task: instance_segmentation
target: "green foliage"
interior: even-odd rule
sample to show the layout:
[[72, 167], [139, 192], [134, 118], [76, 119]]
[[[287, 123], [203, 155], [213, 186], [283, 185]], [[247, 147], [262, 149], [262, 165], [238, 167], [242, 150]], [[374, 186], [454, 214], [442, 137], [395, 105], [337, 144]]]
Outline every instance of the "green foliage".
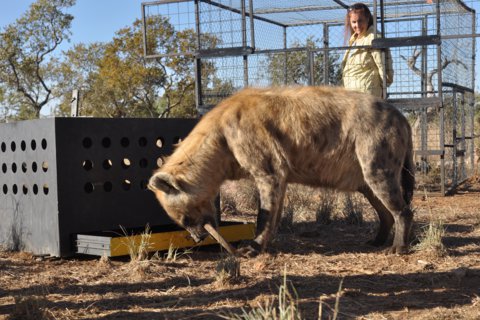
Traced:
[[300, 84], [308, 84], [310, 76], [309, 49], [313, 51], [313, 71], [314, 69], [313, 80], [314, 84], [328, 84], [335, 85], [339, 83], [341, 78], [341, 72], [339, 62], [339, 56], [329, 54], [327, 58], [328, 70], [328, 79], [324, 79], [324, 53], [314, 50], [320, 46], [318, 44], [320, 40], [311, 37], [306, 40], [306, 43], [301, 43], [297, 41], [290, 45], [291, 48], [297, 48], [302, 50], [271, 54], [268, 60], [268, 74], [273, 85]]
[[0, 81], [5, 84], [9, 104], [21, 118], [39, 117], [41, 109], [55, 96], [53, 89], [58, 81], [55, 70], [56, 61], [51, 55], [64, 40], [68, 40], [70, 35], [69, 31], [73, 16], [62, 11], [76, 4], [74, 0], [38, 0], [32, 4], [27, 12], [13, 23], [5, 26], [0, 34]]
[[[143, 33], [141, 20], [136, 20], [131, 27], [126, 27], [118, 31], [112, 41], [104, 44], [80, 45], [67, 52], [61, 68], [65, 86], [61, 89], [64, 94], [61, 105], [56, 114], [62, 115], [69, 114], [71, 94], [73, 89], [81, 89], [81, 95], [80, 113], [84, 116], [109, 117], [196, 117], [194, 89], [194, 73], [193, 58], [186, 56], [169, 56], [156, 59], [145, 59], [143, 55]], [[147, 36], [149, 43], [147, 47], [152, 48], [161, 47], [162, 51], [168, 52], [193, 51], [195, 42], [195, 33], [192, 29], [176, 31], [166, 18], [156, 17], [147, 22], [148, 27], [147, 32], [156, 32], [155, 36], [151, 35]]]

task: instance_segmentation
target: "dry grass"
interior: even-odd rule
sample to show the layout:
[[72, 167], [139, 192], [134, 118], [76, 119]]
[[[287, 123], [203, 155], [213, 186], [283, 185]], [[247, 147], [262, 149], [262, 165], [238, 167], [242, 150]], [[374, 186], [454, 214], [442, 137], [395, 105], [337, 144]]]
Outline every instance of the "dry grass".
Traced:
[[47, 310], [48, 301], [46, 297], [46, 293], [44, 289], [40, 290], [40, 288], [38, 294], [21, 296], [14, 297], [14, 307], [13, 312], [5, 319], [14, 320], [48, 320], [56, 318]]
[[[281, 315], [289, 314], [288, 319], [478, 319], [480, 304], [478, 289], [480, 285], [480, 273], [478, 262], [480, 226], [478, 216], [480, 183], [465, 192], [449, 197], [422, 197], [418, 193], [414, 199], [415, 220], [419, 225], [419, 239], [439, 239], [449, 255], [440, 258], [418, 250], [404, 256], [382, 254], [381, 250], [362, 245], [370, 238], [374, 219], [373, 211], [360, 195], [353, 195], [355, 203], [363, 211], [366, 223], [360, 226], [347, 224], [345, 220], [345, 201], [343, 195], [335, 192], [296, 187], [296, 194], [285, 201], [298, 202], [298, 206], [292, 206], [294, 233], [280, 235], [272, 246], [273, 250], [253, 258], [239, 257], [238, 265], [214, 249], [195, 250], [185, 259], [185, 254], [173, 248], [136, 263], [115, 258], [39, 260], [24, 253], [0, 252], [0, 319], [158, 319], [214, 319], [223, 313], [225, 319], [281, 319]], [[304, 224], [314, 229], [310, 237], [297, 232]], [[328, 219], [317, 219], [319, 209], [325, 210]], [[255, 213], [242, 215], [241, 219], [254, 219]], [[319, 225], [319, 221], [331, 222], [329, 226]], [[286, 264], [288, 273], [286, 278], [284, 270]]]
[[[445, 235], [441, 241], [450, 255], [439, 258], [430, 256], [424, 251], [416, 251], [404, 256], [382, 254], [381, 249], [369, 247], [363, 243], [371, 238], [370, 230], [376, 218], [364, 205], [360, 196], [354, 195], [356, 203], [363, 210], [365, 223], [359, 226], [347, 224], [344, 218], [345, 202], [342, 194], [334, 193], [328, 197], [324, 190], [314, 192], [307, 188], [301, 190], [298, 207], [294, 207], [293, 227], [297, 229], [304, 224], [316, 229], [310, 238], [295, 232], [278, 236], [270, 251], [253, 258], [238, 257], [240, 267], [231, 261], [222, 261], [227, 257], [213, 247], [195, 250], [185, 260], [183, 253], [172, 249], [168, 261], [164, 251], [137, 264], [117, 258], [75, 258], [40, 261], [31, 255], [0, 251], [0, 319], [27, 319], [33, 313], [35, 319], [190, 319], [215, 319], [220, 314], [227, 314], [230, 319], [266, 319], [279, 319], [281, 314], [290, 314], [292, 319], [442, 319], [477, 319], [480, 311], [479, 293], [480, 275], [478, 264], [480, 221], [478, 217], [480, 183], [472, 183], [474, 189], [448, 197], [422, 197], [418, 195], [414, 198], [415, 220], [428, 233], [430, 221], [441, 222]], [[317, 224], [316, 211], [320, 206], [329, 207], [330, 225]], [[256, 215], [252, 213], [241, 218], [254, 219]], [[280, 312], [289, 308], [294, 312]], [[38, 288], [46, 288], [39, 293]]]
[[446, 249], [442, 241], [445, 234], [445, 228], [443, 222], [440, 220], [436, 221], [434, 220], [429, 223], [421, 228], [423, 230], [419, 236], [419, 242], [414, 246], [413, 250], [424, 252], [440, 257], [446, 255]]
[[332, 217], [334, 213], [336, 206], [337, 198], [337, 193], [331, 190], [324, 189], [321, 195], [317, 207], [315, 211], [315, 220], [317, 224], [324, 224], [324, 225], [332, 223]]
[[240, 260], [234, 256], [229, 255], [219, 260], [216, 267], [216, 271], [215, 278], [216, 282], [222, 286], [235, 283], [239, 281], [240, 277]]
[[275, 300], [268, 300], [254, 308], [247, 310], [243, 308], [241, 314], [232, 314], [225, 316], [221, 316], [225, 319], [234, 320], [299, 320], [303, 319], [298, 306], [298, 295], [294, 287], [287, 282], [286, 271], [286, 265], [284, 268], [283, 283], [279, 286], [278, 294]]
[[[426, 203], [427, 208], [430, 219], [429, 223], [425, 224], [420, 227], [420, 233], [415, 237], [417, 238], [416, 242], [417, 242], [413, 248], [415, 251], [419, 251], [427, 253], [431, 255], [439, 257], [444, 256], [447, 252], [442, 240], [445, 235], [445, 230], [444, 223], [436, 217], [434, 215], [430, 201], [426, 191], [424, 189], [424, 199]], [[450, 208], [454, 217], [456, 212]]]
[[125, 237], [125, 245], [127, 246], [130, 258], [130, 260], [132, 263], [146, 260], [149, 255], [149, 250], [151, 246], [151, 231], [149, 225], [147, 224], [144, 232], [140, 236], [140, 241], [137, 241], [134, 235], [129, 235], [126, 229], [122, 225], [120, 227]]
[[[364, 221], [364, 207], [369, 206], [360, 194], [340, 193], [333, 190], [313, 188], [306, 186], [293, 184], [288, 186], [285, 198], [283, 210], [279, 228], [281, 232], [291, 233], [300, 227], [305, 226], [305, 222], [314, 222], [317, 224], [328, 224], [333, 221], [342, 222], [348, 224], [361, 225]], [[258, 193], [254, 184], [248, 180], [243, 180], [236, 182], [227, 182], [222, 187], [221, 208], [222, 212], [230, 215], [249, 214], [255, 214], [258, 204]], [[301, 228], [300, 232], [305, 231]]]
[[255, 185], [254, 185], [253, 181], [246, 179], [235, 181], [228, 181], [223, 184], [221, 188], [220, 206], [221, 212], [229, 214], [236, 214], [240, 212], [251, 212], [256, 210], [258, 206], [259, 199], [259, 195]]

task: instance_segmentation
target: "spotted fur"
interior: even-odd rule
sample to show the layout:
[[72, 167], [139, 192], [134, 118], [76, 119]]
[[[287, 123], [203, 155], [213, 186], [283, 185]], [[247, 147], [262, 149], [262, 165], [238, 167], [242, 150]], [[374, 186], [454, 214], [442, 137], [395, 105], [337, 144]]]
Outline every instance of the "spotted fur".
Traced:
[[288, 88], [245, 89], [226, 99], [204, 116], [198, 124], [167, 160], [165, 164], [155, 172], [150, 180], [150, 186], [161, 204], [172, 219], [186, 228], [198, 242], [207, 235], [202, 225], [208, 222], [215, 225], [215, 210], [212, 203], [223, 181], [241, 178], [248, 176], [254, 179], [260, 195], [260, 205], [257, 222], [257, 234], [254, 242], [260, 250], [264, 250], [275, 233], [279, 223], [287, 183], [297, 183], [346, 191], [358, 191], [363, 193], [378, 213], [380, 220], [379, 231], [372, 244], [383, 245], [395, 223], [395, 235], [390, 252], [405, 252], [408, 248], [408, 236], [413, 216], [410, 206], [414, 186], [411, 129], [403, 115], [391, 105], [369, 95], [332, 87], [292, 87]]

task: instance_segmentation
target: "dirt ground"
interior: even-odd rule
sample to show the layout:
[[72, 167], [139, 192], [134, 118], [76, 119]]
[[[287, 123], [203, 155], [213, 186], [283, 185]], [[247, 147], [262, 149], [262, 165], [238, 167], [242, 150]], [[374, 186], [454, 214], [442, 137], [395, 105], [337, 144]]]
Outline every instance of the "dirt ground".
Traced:
[[467, 182], [453, 196], [436, 197], [417, 194], [414, 201], [416, 229], [432, 220], [442, 222], [445, 228], [443, 240], [446, 250], [443, 255], [436, 251], [422, 250], [401, 256], [384, 254], [381, 250], [365, 244], [374, 234], [376, 224], [370, 207], [366, 209], [364, 221], [361, 225], [335, 221], [329, 224], [310, 223], [279, 235], [269, 253], [253, 258], [240, 258], [240, 276], [222, 281], [218, 267], [220, 261], [225, 261], [225, 256], [217, 246], [205, 249], [194, 248], [186, 252], [179, 250], [174, 258], [167, 258], [161, 253], [145, 261], [132, 263], [127, 259], [103, 259], [96, 257], [78, 257], [67, 259], [42, 259], [27, 253], [0, 252], [0, 319], [215, 319], [225, 316], [238, 315], [271, 301], [275, 304], [285, 275], [289, 290], [303, 319], [333, 318], [336, 309], [340, 319], [480, 319], [480, 178], [476, 177]]

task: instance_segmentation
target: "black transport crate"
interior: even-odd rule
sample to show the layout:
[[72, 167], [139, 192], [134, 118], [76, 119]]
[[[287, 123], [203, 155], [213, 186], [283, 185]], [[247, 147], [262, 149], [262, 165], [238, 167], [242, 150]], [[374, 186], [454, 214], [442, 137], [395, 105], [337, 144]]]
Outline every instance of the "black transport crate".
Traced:
[[122, 226], [126, 228], [138, 228], [146, 225], [155, 226], [171, 224], [170, 220], [159, 205], [151, 191], [147, 190], [148, 179], [165, 157], [171, 153], [176, 143], [190, 132], [197, 120], [193, 119], [115, 119], [93, 118], [52, 118], [0, 124], [0, 244], [15, 249], [30, 251], [36, 254], [49, 254], [55, 256], [67, 256], [75, 253], [75, 235], [95, 231], [115, 230]]

